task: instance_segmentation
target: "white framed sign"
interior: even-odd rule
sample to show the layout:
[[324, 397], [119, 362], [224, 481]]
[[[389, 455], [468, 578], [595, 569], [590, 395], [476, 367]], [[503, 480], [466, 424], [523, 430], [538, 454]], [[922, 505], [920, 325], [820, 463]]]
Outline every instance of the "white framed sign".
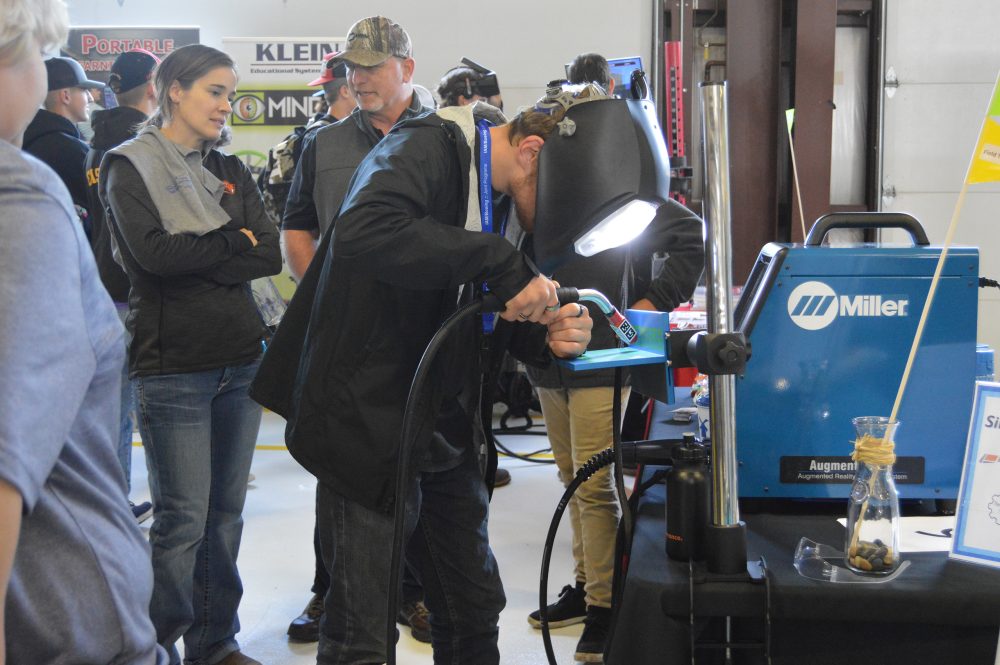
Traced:
[[973, 409], [956, 512], [956, 525], [950, 556], [957, 559], [1000, 568], [1000, 383], [977, 382]]

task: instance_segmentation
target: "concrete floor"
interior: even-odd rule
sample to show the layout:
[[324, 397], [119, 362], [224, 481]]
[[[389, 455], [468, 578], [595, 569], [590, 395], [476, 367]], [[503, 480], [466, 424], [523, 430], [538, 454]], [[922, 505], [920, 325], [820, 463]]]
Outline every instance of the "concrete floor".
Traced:
[[[289, 621], [300, 614], [309, 599], [313, 572], [312, 529], [316, 480], [293, 460], [283, 446], [284, 421], [266, 412], [252, 468], [255, 479], [251, 484], [244, 513], [245, 525], [239, 561], [245, 592], [240, 611], [241, 631], [237, 637], [244, 652], [267, 665], [302, 665], [315, 662], [315, 644], [289, 643], [285, 634]], [[512, 473], [512, 484], [496, 490], [491, 507], [490, 540], [499, 563], [508, 603], [500, 618], [500, 641], [501, 663], [515, 665], [545, 665], [547, 661], [540, 632], [530, 627], [525, 617], [536, 608], [542, 547], [552, 514], [563, 491], [553, 466], [501, 459], [501, 464]], [[565, 518], [559, 529], [550, 572], [550, 598], [554, 599], [563, 585], [573, 582], [569, 528]], [[405, 627], [397, 647], [398, 665], [432, 664], [431, 646], [414, 641]], [[553, 630], [554, 647], [559, 664], [570, 663], [583, 625]], [[136, 445], [133, 451], [133, 501], [148, 500], [149, 493], [142, 447]], [[510, 449], [523, 453], [547, 447], [547, 438], [540, 436], [506, 436], [502, 439]]]

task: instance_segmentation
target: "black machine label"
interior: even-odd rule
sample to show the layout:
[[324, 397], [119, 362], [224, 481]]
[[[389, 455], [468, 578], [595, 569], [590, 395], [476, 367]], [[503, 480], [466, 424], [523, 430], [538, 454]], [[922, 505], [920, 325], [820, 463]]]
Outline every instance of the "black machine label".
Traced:
[[[795, 484], [849, 484], [853, 481], [857, 464], [848, 456], [785, 456], [780, 458], [780, 482]], [[898, 484], [924, 484], [925, 468], [925, 459], [921, 457], [897, 457], [893, 470], [894, 481]]]

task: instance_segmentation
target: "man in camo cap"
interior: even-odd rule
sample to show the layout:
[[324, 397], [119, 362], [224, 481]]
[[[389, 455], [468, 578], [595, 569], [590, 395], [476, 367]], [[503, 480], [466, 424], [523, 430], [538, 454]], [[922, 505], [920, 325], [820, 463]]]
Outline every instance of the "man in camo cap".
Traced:
[[[423, 106], [413, 91], [412, 80], [415, 65], [409, 36], [400, 25], [385, 17], [375, 16], [356, 21], [349, 30], [346, 48], [329, 62], [332, 67], [342, 62], [347, 64], [347, 84], [359, 105], [346, 120], [318, 131], [303, 142], [301, 161], [291, 185], [282, 221], [281, 241], [284, 256], [294, 277], [300, 281], [315, 253], [319, 238], [330, 225], [339, 209], [354, 171], [359, 163], [396, 122], [433, 110]], [[317, 179], [319, 172], [326, 176]]]
[[348, 32], [346, 49], [340, 53], [339, 58], [363, 67], [375, 67], [394, 56], [405, 60], [412, 57], [412, 48], [409, 36], [400, 25], [383, 16], [375, 16], [363, 19], [355, 23]]

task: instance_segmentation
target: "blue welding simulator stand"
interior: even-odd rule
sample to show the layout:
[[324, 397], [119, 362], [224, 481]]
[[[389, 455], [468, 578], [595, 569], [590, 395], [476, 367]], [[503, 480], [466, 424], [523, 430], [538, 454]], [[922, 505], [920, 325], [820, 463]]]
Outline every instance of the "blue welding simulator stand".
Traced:
[[669, 313], [627, 309], [625, 315], [637, 332], [637, 340], [630, 346], [589, 351], [575, 359], [560, 359], [555, 362], [573, 371], [580, 371], [622, 367], [628, 367], [643, 387], [642, 393], [669, 404], [674, 402], [673, 390], [674, 386], [669, 357]]

